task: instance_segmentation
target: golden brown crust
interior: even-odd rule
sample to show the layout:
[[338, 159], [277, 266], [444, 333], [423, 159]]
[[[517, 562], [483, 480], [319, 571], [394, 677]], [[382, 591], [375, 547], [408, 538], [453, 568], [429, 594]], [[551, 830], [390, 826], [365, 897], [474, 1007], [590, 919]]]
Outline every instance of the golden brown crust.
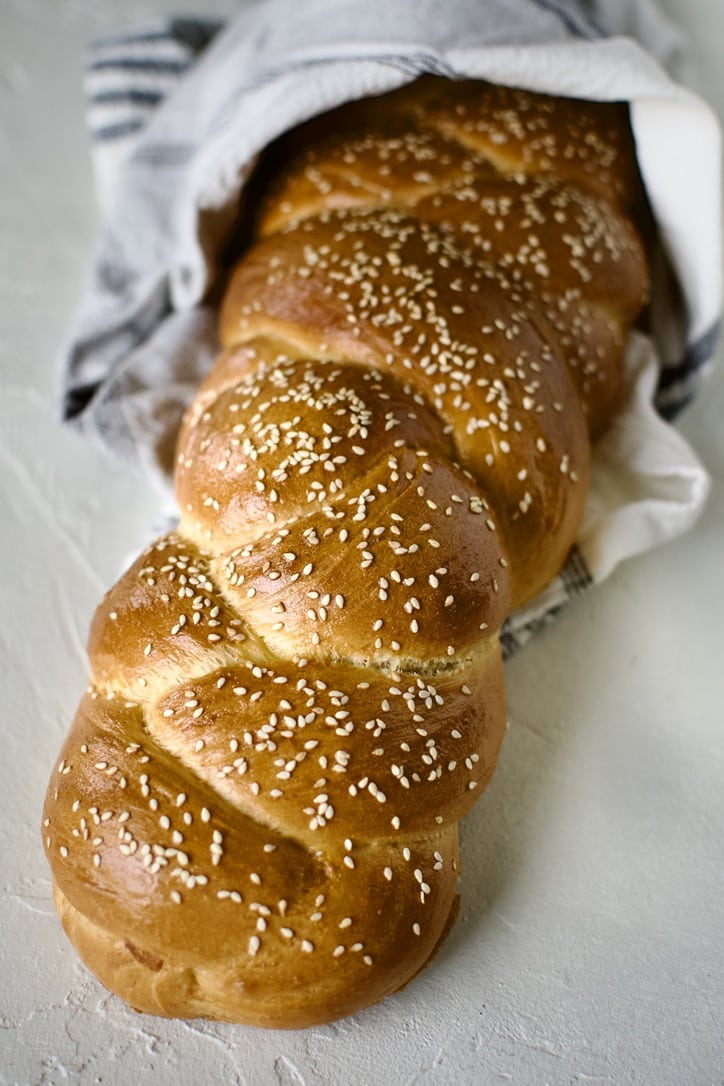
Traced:
[[[434, 952], [454, 904], [458, 865], [456, 821], [415, 832], [362, 841], [321, 833], [317, 845], [297, 841], [273, 816], [275, 801], [268, 784], [281, 784], [267, 749], [249, 772], [239, 775], [227, 733], [245, 722], [235, 714], [228, 722], [209, 705], [214, 738], [195, 773], [185, 766], [184, 734], [174, 736], [177, 751], [171, 753], [148, 734], [140, 708], [88, 694], [81, 708], [48, 792], [46, 832], [52, 832], [53, 872], [65, 925], [84, 959], [101, 979], [140, 1010], [167, 1015], [199, 1015], [285, 1028], [307, 1025], [352, 1012], [402, 986]], [[358, 788], [356, 825], [382, 807], [368, 788]], [[217, 756], [224, 739], [230, 775]], [[163, 734], [163, 709], [149, 730]], [[350, 757], [348, 772], [362, 766], [362, 758]], [[316, 802], [321, 822], [329, 805]], [[349, 775], [337, 791], [349, 791]], [[391, 795], [385, 814], [396, 809]], [[306, 839], [313, 836], [303, 815]], [[485, 772], [492, 771], [496, 749]]]
[[486, 84], [425, 79], [386, 98], [383, 111], [375, 99], [351, 105], [301, 127], [283, 141], [282, 163], [259, 217], [258, 233], [262, 236], [334, 208], [414, 208], [414, 217], [443, 225], [487, 264], [491, 264], [535, 294], [555, 328], [557, 344], [570, 368], [593, 438], [601, 435], [620, 402], [624, 329], [636, 317], [646, 299], [648, 276], [641, 242], [629, 216], [644, 219], [644, 202], [625, 105], [554, 98]]
[[[312, 355], [344, 358], [361, 366], [377, 365], [412, 386], [437, 415], [440, 435], [448, 435], [461, 466], [477, 477], [489, 508], [494, 511], [508, 551], [516, 555], [512, 598], [516, 606], [537, 593], [559, 570], [582, 516], [589, 469], [589, 442], [584, 416], [544, 307], [484, 264], [478, 264], [452, 237], [423, 222], [395, 211], [324, 213], [261, 243], [249, 253], [232, 277], [221, 314], [221, 336], [227, 345], [258, 337], [265, 327]], [[179, 499], [182, 510], [186, 504], [182, 462]]]
[[506, 724], [499, 630], [510, 609], [537, 594], [557, 573], [578, 530], [587, 494], [591, 438], [605, 429], [621, 396], [624, 335], [647, 295], [644, 255], [631, 215], [641, 195], [624, 107], [561, 101], [481, 84], [424, 80], [396, 94], [341, 109], [290, 134], [274, 151], [282, 163], [257, 218], [256, 241], [233, 272], [221, 312], [222, 354], [183, 422], [176, 463], [180, 529], [150, 547], [103, 599], [93, 622], [89, 651], [93, 677], [48, 788], [43, 827], [59, 912], [70, 938], [102, 981], [141, 1011], [295, 1028], [347, 1015], [404, 986], [432, 956], [455, 919], [459, 824], [493, 773]]

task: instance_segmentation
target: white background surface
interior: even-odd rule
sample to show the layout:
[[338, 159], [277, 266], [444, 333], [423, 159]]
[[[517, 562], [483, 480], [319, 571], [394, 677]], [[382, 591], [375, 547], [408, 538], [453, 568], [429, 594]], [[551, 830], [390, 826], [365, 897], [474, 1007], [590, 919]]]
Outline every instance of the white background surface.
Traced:
[[[56, 422], [54, 357], [77, 299], [96, 221], [81, 91], [82, 48], [94, 36], [185, 8], [172, 0], [1, 0], [0, 17], [0, 717], [0, 1084], [238, 1084], [281, 1086], [457, 1084], [640, 1084], [644, 1086], [717, 1086], [724, 1081], [724, 709], [724, 364], [681, 425], [713, 475], [712, 496], [702, 521], [687, 537], [626, 565], [602, 588], [578, 601], [507, 668], [511, 727], [494, 781], [463, 829], [462, 918], [435, 964], [404, 993], [354, 1018], [305, 1033], [273, 1033], [199, 1022], [171, 1023], [132, 1014], [81, 967], [55, 920], [38, 828], [46, 782], [86, 679], [85, 635], [93, 608], [126, 559], [148, 536], [159, 502], [149, 488]], [[666, 0], [664, 7], [690, 29], [700, 61], [701, 87], [724, 116], [724, 7], [719, 0]], [[227, 13], [238, 5], [220, 1], [204, 4], [204, 13]]]

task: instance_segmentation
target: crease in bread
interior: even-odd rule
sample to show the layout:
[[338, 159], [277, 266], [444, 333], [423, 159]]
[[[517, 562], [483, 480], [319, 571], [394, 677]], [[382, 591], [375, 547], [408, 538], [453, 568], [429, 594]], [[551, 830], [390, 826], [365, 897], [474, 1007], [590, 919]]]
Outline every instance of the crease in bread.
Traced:
[[161, 1015], [201, 1016], [279, 1028], [299, 1028], [348, 1015], [402, 988], [436, 953], [457, 913], [458, 826], [493, 774], [506, 724], [499, 630], [509, 611], [541, 591], [557, 573], [576, 537], [587, 497], [592, 442], [605, 430], [621, 401], [626, 333], [646, 302], [648, 281], [641, 231], [644, 203], [625, 106], [556, 99], [483, 83], [424, 79], [392, 95], [347, 105], [286, 135], [268, 153], [250, 243], [232, 271], [220, 312], [221, 354], [183, 421], [176, 465], [179, 530], [153, 543], [101, 601], [90, 634], [91, 681], [48, 787], [42, 826], [59, 916], [81, 956], [102, 981], [139, 1010]]

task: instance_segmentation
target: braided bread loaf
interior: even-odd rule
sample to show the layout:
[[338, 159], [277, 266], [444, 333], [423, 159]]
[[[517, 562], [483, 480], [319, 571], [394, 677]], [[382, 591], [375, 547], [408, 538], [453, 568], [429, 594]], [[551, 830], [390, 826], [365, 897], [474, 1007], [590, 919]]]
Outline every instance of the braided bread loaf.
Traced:
[[387, 96], [345, 107], [292, 133], [270, 152], [273, 174], [254, 219], [255, 240], [233, 272], [221, 310], [222, 354], [185, 418], [177, 450], [178, 531], [157, 541], [107, 594], [93, 620], [89, 648], [93, 677], [47, 791], [44, 834], [60, 916], [72, 941], [98, 977], [134, 1007], [154, 1014], [209, 1017], [276, 1027], [300, 1027], [346, 1015], [402, 987], [435, 953], [455, 917], [459, 823], [491, 778], [506, 723], [499, 631], [506, 614], [550, 583], [576, 537], [586, 500], [591, 441], [605, 429], [621, 397], [624, 336], [645, 301], [648, 274], [634, 220], [642, 198], [625, 107], [558, 100], [481, 84], [427, 80]]

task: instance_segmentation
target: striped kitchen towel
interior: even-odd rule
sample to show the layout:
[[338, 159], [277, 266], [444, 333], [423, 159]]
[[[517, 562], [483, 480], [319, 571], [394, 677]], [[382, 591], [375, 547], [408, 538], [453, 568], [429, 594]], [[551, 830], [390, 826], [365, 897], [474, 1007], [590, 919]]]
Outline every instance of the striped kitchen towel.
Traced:
[[174, 19], [152, 28], [96, 42], [90, 51], [86, 74], [88, 114], [103, 224], [88, 284], [62, 359], [63, 418], [146, 470], [168, 490], [179, 418], [216, 354], [214, 309], [208, 303], [222, 243], [231, 228], [240, 190], [264, 147], [283, 130], [347, 100], [391, 90], [422, 74], [480, 78], [548, 93], [629, 101], [640, 164], [662, 240], [651, 314], [652, 334], [632, 334], [628, 355], [629, 395], [627, 406], [597, 448], [591, 501], [578, 544], [560, 578], [530, 607], [508, 621], [503, 638], [506, 651], [513, 651], [569, 597], [602, 579], [621, 561], [687, 529], [700, 513], [709, 486], [706, 473], [677, 430], [667, 423], [694, 395], [715, 351], [721, 304], [719, 129], [710, 108], [679, 81], [687, 75], [681, 38], [650, 0], [448, 0], [444, 7], [426, 0], [335, 0], [330, 20], [331, 0], [256, 0], [226, 25], [207, 19]]

